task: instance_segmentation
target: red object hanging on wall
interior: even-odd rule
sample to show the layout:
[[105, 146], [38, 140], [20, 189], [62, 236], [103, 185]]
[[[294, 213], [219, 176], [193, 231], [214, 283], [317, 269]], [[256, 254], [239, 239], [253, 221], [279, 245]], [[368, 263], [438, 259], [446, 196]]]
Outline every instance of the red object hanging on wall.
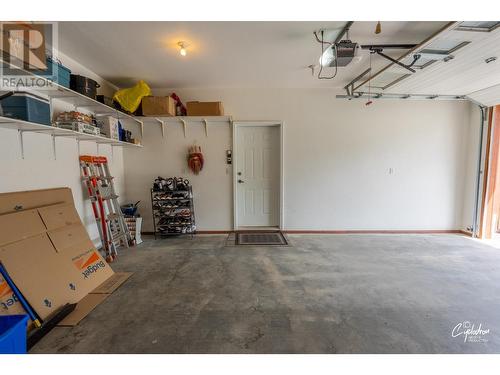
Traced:
[[201, 151], [201, 147], [199, 146], [194, 145], [189, 148], [188, 159], [188, 165], [192, 172], [196, 175], [198, 175], [201, 170], [203, 169], [204, 161], [203, 155]]

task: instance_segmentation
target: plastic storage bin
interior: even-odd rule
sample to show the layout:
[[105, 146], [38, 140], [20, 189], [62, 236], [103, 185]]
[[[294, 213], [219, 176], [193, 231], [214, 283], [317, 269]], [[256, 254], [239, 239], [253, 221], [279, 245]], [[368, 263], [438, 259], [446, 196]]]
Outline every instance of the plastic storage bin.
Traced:
[[28, 315], [0, 315], [0, 354], [25, 354], [27, 351], [27, 329]]
[[70, 85], [70, 78], [71, 72], [68, 68], [63, 65], [58, 61], [49, 56], [46, 60], [47, 69], [43, 69], [33, 70], [32, 73], [38, 76], [44, 77], [69, 89]]
[[69, 88], [70, 86], [70, 79], [71, 71], [63, 65], [57, 61], [53, 61], [52, 58], [48, 57], [47, 60], [47, 65], [51, 67], [52, 75], [54, 78], [55, 82], [64, 87]]
[[2, 99], [1, 100], [1, 104], [3, 112], [3, 116], [41, 124], [50, 125], [50, 109], [49, 100], [26, 92], [14, 92], [13, 94]]

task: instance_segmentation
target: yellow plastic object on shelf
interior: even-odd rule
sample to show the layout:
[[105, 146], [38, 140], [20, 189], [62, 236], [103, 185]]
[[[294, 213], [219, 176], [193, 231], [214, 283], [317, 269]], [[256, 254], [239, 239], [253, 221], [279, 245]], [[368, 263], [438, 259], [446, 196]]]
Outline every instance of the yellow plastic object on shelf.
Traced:
[[114, 94], [113, 99], [119, 103], [123, 109], [131, 113], [135, 112], [139, 106], [143, 97], [152, 95], [151, 90], [147, 83], [142, 80], [140, 80], [136, 85], [130, 88], [123, 89], [119, 90]]

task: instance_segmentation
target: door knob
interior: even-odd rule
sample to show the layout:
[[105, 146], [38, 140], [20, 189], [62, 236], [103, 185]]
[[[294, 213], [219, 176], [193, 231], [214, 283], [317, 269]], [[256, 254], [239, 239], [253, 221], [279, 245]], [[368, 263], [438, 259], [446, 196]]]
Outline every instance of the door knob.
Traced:
[[244, 183], [244, 181], [240, 179], [238, 179], [238, 183]]

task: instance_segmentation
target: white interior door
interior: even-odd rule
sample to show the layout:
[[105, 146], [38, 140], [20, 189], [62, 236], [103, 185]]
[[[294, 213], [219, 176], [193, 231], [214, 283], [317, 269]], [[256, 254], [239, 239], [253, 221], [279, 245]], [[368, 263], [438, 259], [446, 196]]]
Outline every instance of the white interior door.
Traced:
[[238, 227], [251, 226], [279, 226], [280, 192], [280, 125], [274, 126], [237, 126], [236, 131], [236, 142], [235, 169], [236, 175], [237, 223]]

